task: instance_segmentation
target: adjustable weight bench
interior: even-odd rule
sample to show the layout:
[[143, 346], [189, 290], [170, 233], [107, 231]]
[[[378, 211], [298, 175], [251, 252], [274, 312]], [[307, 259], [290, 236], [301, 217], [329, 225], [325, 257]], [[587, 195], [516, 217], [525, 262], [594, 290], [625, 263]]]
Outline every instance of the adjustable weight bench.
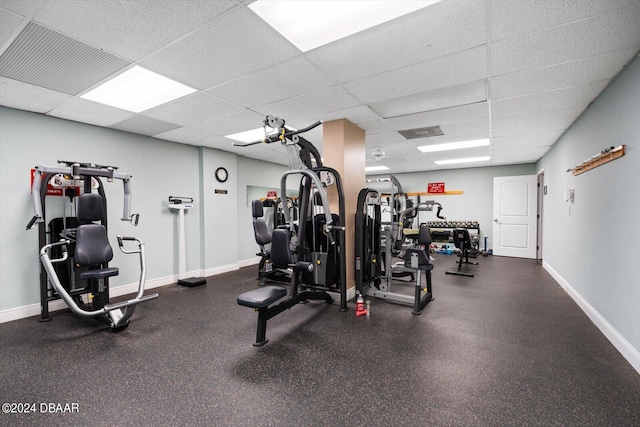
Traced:
[[460, 250], [459, 255], [459, 261], [457, 264], [458, 268], [454, 271], [445, 271], [446, 274], [466, 276], [467, 277], [474, 277], [473, 273], [462, 271], [462, 264], [473, 265], [478, 265], [478, 263], [470, 262], [469, 260], [470, 252], [472, 249], [472, 245], [468, 229], [464, 228], [458, 228], [453, 231], [453, 237], [455, 246]]
[[[322, 300], [328, 303], [332, 303], [333, 299], [327, 292], [305, 290], [298, 293], [296, 285], [291, 287], [291, 297], [272, 306], [287, 295], [288, 289], [279, 286], [269, 285], [239, 294], [236, 301], [239, 305], [252, 308], [258, 312], [258, 319], [255, 346], [262, 346], [267, 343], [266, 332], [267, 321], [273, 317], [299, 303], [311, 300]], [[273, 233], [271, 256], [277, 259], [290, 257], [289, 238], [289, 231], [284, 229], [276, 229]], [[293, 269], [294, 274], [302, 271], [313, 272], [313, 264], [301, 261], [288, 266]]]

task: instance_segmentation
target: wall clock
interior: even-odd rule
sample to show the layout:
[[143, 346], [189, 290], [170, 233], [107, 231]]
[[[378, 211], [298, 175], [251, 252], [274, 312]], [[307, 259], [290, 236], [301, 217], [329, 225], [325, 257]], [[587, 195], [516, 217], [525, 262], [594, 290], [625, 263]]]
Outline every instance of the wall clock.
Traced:
[[226, 181], [228, 178], [228, 172], [224, 167], [220, 167], [216, 169], [215, 173], [215, 177], [218, 181], [222, 183]]

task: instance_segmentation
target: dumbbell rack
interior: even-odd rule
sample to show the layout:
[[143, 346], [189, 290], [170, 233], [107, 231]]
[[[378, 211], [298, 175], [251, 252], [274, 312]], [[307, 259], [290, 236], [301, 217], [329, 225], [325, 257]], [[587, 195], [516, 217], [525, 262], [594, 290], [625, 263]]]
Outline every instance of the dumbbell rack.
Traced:
[[[465, 228], [469, 230], [476, 230], [471, 236], [472, 242], [479, 245], [480, 229], [479, 221], [472, 221], [468, 220], [464, 221], [460, 220], [444, 220], [442, 221], [429, 221], [425, 224], [430, 228], [432, 237], [434, 244], [445, 243], [443, 240], [445, 238], [437, 232], [444, 232], [445, 230], [452, 230], [458, 228]], [[451, 232], [449, 231], [446, 243], [450, 243], [453, 242]], [[474, 241], [474, 239], [477, 235], [478, 241]]]

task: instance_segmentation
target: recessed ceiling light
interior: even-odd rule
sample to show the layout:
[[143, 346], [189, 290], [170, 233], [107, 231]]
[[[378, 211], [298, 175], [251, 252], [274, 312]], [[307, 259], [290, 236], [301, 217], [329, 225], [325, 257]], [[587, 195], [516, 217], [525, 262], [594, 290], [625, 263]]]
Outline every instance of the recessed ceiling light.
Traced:
[[86, 93], [81, 98], [137, 113], [187, 95], [197, 90], [138, 66], [134, 66], [130, 69]]
[[377, 171], [388, 170], [389, 168], [385, 166], [381, 165], [377, 166], [373, 166], [365, 167], [365, 172], [370, 172]]
[[347, 0], [336, 1], [316, 0], [295, 1], [287, 0], [258, 0], [249, 5], [254, 12], [297, 47], [304, 52], [391, 20], [441, 1], [437, 0], [388, 1], [384, 0], [373, 1]]
[[445, 165], [463, 163], [481, 162], [490, 160], [490, 156], [483, 156], [479, 157], [467, 158], [444, 160], [436, 161], [434, 162], [438, 165]]
[[489, 145], [489, 138], [483, 139], [463, 141], [447, 143], [428, 145], [416, 147], [421, 151], [424, 152], [433, 152], [451, 150], [469, 148], [485, 146]]

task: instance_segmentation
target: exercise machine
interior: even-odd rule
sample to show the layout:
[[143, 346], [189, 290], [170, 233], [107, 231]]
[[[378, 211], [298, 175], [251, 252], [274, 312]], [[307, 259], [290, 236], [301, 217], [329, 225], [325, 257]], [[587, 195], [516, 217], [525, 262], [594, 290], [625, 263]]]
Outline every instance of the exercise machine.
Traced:
[[201, 277], [191, 277], [187, 278], [186, 269], [186, 248], [185, 225], [184, 219], [186, 210], [193, 208], [193, 198], [189, 197], [169, 196], [169, 209], [174, 210], [178, 213], [178, 285], [190, 287], [200, 286], [206, 284], [206, 279]]
[[[59, 166], [36, 166], [33, 171], [32, 196], [34, 215], [26, 227], [27, 231], [37, 224], [41, 266], [40, 277], [41, 321], [49, 321], [49, 303], [54, 300], [62, 299], [74, 314], [83, 317], [93, 317], [109, 326], [114, 332], [127, 328], [137, 304], [158, 298], [158, 293], [144, 295], [146, 272], [144, 243], [135, 237], [117, 236], [119, 248], [125, 254], [139, 255], [140, 271], [137, 295], [132, 299], [115, 303], [109, 301], [109, 278], [119, 275], [119, 268], [108, 266], [114, 255], [107, 236], [106, 197], [101, 177], [108, 181], [121, 180], [123, 184], [124, 198], [122, 220], [138, 225], [139, 214], [130, 215], [131, 191], [131, 175], [118, 171], [118, 167], [77, 162], [59, 161]], [[48, 195], [66, 196], [76, 210], [76, 216], [55, 218], [47, 224], [46, 201]], [[126, 248], [127, 242], [137, 242], [137, 249]]]
[[[290, 259], [289, 268], [293, 269], [290, 289], [272, 284], [240, 294], [237, 298], [237, 304], [255, 309], [258, 313], [258, 323], [254, 347], [267, 344], [266, 333], [267, 321], [282, 312], [300, 303], [316, 300], [333, 303], [333, 293], [340, 296], [340, 311], [347, 311], [346, 298], [346, 285], [345, 252], [343, 246], [345, 228], [340, 225], [341, 218], [345, 218], [344, 196], [340, 174], [333, 169], [323, 166], [321, 156], [315, 147], [300, 135], [320, 125], [321, 120], [301, 130], [294, 130], [285, 126], [285, 120], [272, 116], [267, 116], [263, 123], [265, 134], [264, 140], [245, 144], [235, 143], [233, 145], [245, 147], [261, 143], [279, 142], [286, 148], [289, 161], [289, 170], [282, 175], [280, 186], [282, 195], [286, 194], [288, 178], [295, 177], [299, 178], [298, 209], [298, 224], [296, 228], [289, 209], [283, 209], [285, 223], [273, 231], [270, 256]], [[327, 193], [330, 189], [338, 196], [338, 216], [330, 210]]]
[[[413, 307], [412, 314], [419, 315], [427, 304], [433, 300], [431, 272], [433, 267], [429, 253], [431, 235], [428, 227], [422, 225], [416, 234], [410, 235], [414, 243], [407, 248], [403, 243], [405, 238], [402, 226], [408, 218], [414, 218], [419, 211], [433, 211], [434, 201], [423, 202], [402, 211], [395, 217], [399, 220], [393, 223], [394, 227], [384, 227], [386, 244], [385, 253], [385, 271], [378, 270], [377, 261], [381, 253], [380, 249], [376, 249], [382, 236], [376, 226], [380, 223], [379, 202], [373, 197], [375, 190], [363, 189], [359, 195], [356, 219], [356, 289], [360, 294], [384, 300], [407, 304]], [[398, 284], [410, 284], [414, 281], [412, 294], [394, 291]], [[410, 275], [410, 281], [396, 279]], [[403, 260], [394, 264], [393, 257]], [[423, 287], [423, 274], [426, 282]], [[362, 230], [360, 236], [357, 230]], [[358, 263], [360, 259], [360, 271]]]

